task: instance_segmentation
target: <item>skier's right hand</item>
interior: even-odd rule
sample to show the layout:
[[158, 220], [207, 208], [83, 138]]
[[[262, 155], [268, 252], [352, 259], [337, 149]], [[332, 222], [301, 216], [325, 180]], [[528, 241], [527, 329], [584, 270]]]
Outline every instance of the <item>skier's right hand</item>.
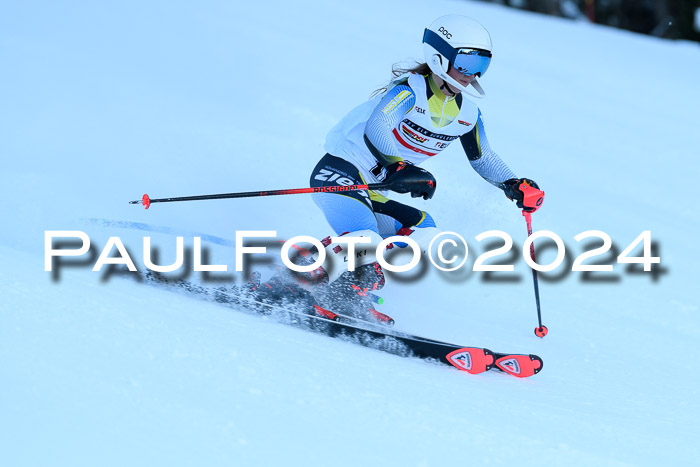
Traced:
[[399, 161], [387, 167], [388, 174], [384, 182], [391, 184], [390, 190], [400, 193], [411, 193], [412, 198], [421, 197], [426, 200], [432, 198], [436, 189], [436, 181], [433, 175], [426, 170], [411, 164], [404, 161]]
[[512, 201], [516, 201], [517, 207], [523, 209], [527, 212], [534, 212], [539, 208], [539, 204], [536, 206], [525, 206], [524, 201], [524, 193], [521, 188], [521, 185], [525, 185], [539, 190], [538, 184], [532, 180], [527, 178], [512, 178], [501, 183], [500, 186], [504, 190], [506, 197]]

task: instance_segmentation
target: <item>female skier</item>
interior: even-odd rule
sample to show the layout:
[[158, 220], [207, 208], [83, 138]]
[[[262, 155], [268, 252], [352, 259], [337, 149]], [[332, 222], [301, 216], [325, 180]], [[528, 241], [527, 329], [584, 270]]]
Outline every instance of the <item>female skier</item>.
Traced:
[[[395, 79], [376, 97], [352, 110], [328, 134], [325, 146], [326, 153], [317, 164], [310, 177], [311, 187], [362, 185], [372, 183], [390, 183], [393, 191], [430, 200], [436, 190], [436, 179], [427, 171], [418, 167], [420, 163], [439, 154], [458, 138], [474, 171], [501, 190], [522, 209], [523, 194], [518, 187], [524, 182], [538, 188], [532, 180], [517, 177], [489, 146], [480, 111], [476, 104], [463, 97], [464, 92], [479, 98], [485, 94], [477, 79], [484, 76], [492, 57], [491, 38], [486, 29], [474, 19], [458, 15], [448, 15], [437, 19], [424, 31], [423, 42], [425, 62], [400, 75], [395, 72]], [[356, 245], [356, 271], [348, 272], [346, 246], [325, 240], [326, 258], [323, 268], [316, 272], [326, 285], [315, 298], [331, 309], [367, 308], [366, 294], [384, 286], [384, 276], [374, 254], [376, 245], [385, 237], [404, 234], [416, 240], [423, 250], [438, 232], [433, 218], [426, 212], [390, 199], [383, 192], [361, 191], [343, 191], [335, 193], [316, 193], [312, 196], [336, 234], [370, 238], [371, 244]]]

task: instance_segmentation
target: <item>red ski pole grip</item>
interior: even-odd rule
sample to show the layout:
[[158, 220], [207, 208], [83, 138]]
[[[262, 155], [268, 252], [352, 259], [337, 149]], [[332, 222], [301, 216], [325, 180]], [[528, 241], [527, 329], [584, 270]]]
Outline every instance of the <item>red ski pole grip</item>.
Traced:
[[538, 189], [533, 187], [526, 182], [524, 182], [518, 187], [523, 194], [523, 206], [531, 210], [529, 212], [534, 212], [540, 208], [543, 202], [544, 198], [544, 191]]

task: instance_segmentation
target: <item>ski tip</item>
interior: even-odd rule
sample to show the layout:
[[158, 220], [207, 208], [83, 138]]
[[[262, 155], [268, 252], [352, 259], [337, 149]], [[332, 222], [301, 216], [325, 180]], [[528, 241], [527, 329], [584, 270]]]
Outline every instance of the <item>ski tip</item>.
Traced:
[[539, 356], [530, 354], [531, 355], [519, 355], [504, 355], [497, 359], [495, 363], [497, 368], [515, 377], [524, 378], [537, 374], [543, 369], [543, 361]]
[[449, 363], [460, 370], [468, 372], [472, 374], [476, 374], [484, 372], [492, 368], [494, 364], [494, 354], [490, 350], [481, 348], [460, 348], [449, 353], [446, 358]]
[[545, 326], [543, 325], [540, 327], [535, 328], [534, 332], [537, 337], [544, 338], [548, 333], [548, 328]]
[[534, 361], [538, 362], [537, 366], [536, 367], [536, 372], [537, 374], [541, 370], [543, 366], [543, 362], [541, 358], [538, 356], [534, 355], [530, 355], [530, 358]]

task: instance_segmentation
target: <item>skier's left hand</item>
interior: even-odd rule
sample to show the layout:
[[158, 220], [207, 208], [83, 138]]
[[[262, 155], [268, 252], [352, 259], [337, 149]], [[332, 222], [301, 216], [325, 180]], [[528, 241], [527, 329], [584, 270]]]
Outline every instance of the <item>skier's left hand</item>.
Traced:
[[535, 212], [540, 206], [524, 206], [524, 194], [520, 187], [523, 183], [536, 189], [539, 189], [538, 184], [532, 180], [527, 178], [513, 178], [501, 183], [501, 187], [504, 191], [505, 195], [511, 200], [517, 201], [516, 202], [517, 207], [523, 209], [527, 212]]

